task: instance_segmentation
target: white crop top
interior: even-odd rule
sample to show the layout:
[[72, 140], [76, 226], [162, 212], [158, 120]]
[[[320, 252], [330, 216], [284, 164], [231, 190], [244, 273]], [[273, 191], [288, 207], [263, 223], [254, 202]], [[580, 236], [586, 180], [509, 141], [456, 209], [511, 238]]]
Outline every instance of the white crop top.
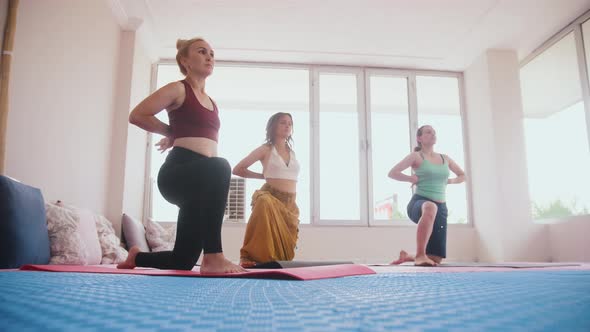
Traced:
[[266, 167], [264, 167], [264, 178], [285, 179], [290, 180], [297, 181], [298, 175], [300, 169], [300, 165], [296, 159], [295, 154], [292, 149], [290, 152], [290, 159], [288, 164], [285, 162], [276, 149], [273, 144], [271, 150], [270, 155], [267, 162]]

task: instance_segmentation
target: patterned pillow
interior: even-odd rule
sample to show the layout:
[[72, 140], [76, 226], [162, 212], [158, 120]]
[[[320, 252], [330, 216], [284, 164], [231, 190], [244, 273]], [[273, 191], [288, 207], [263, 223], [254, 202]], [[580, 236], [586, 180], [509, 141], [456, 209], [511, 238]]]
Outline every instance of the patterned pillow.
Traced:
[[125, 261], [127, 257], [127, 252], [121, 245], [121, 241], [116, 235], [110, 221], [101, 215], [95, 215], [96, 227], [102, 252], [102, 257], [101, 264], [113, 264]]
[[[114, 264], [125, 261], [128, 252], [121, 246], [121, 241], [116, 235], [111, 222], [103, 216], [90, 212], [91, 218], [95, 225], [97, 235], [101, 253], [100, 264]], [[79, 218], [80, 214], [79, 212], [86, 211], [75, 206], [69, 205], [61, 201], [58, 201], [57, 205], [66, 209], [73, 213], [73, 214]], [[88, 252], [92, 252], [94, 250], [85, 250]]]
[[79, 220], [77, 215], [68, 209], [54, 205], [55, 204], [45, 203], [47, 225], [50, 243], [50, 264], [60, 264], [85, 265], [88, 263], [84, 244], [81, 240], [78, 230]]
[[175, 243], [176, 233], [176, 224], [167, 229], [166, 229], [159, 224], [150, 220], [148, 220], [146, 224], [146, 233], [145, 235], [152, 252], [164, 251], [168, 251], [173, 249]]

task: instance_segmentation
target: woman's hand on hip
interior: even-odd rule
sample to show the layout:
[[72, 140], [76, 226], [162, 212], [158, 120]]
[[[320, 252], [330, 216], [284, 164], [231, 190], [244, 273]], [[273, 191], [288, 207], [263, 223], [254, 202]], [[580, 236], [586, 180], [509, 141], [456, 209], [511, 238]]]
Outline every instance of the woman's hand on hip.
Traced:
[[168, 137], [163, 137], [160, 141], [155, 144], [155, 146], [158, 148], [156, 149], [162, 153], [173, 146], [173, 144], [174, 140], [172, 138]]

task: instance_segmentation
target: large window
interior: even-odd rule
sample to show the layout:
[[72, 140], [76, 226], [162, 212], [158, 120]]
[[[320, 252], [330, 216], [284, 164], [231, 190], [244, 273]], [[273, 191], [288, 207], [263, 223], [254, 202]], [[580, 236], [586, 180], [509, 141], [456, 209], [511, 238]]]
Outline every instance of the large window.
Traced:
[[361, 215], [360, 210], [359, 144], [359, 119], [357, 103], [357, 77], [353, 74], [341, 74], [321, 73], [319, 77], [320, 112], [319, 119], [319, 166], [320, 202], [319, 207], [321, 220], [360, 220]]
[[[435, 77], [408, 72], [400, 73], [390, 70], [294, 65], [288, 66], [224, 63], [220, 62], [207, 82], [207, 91], [219, 106], [221, 125], [218, 153], [234, 166], [249, 153], [264, 142], [266, 124], [269, 117], [276, 112], [290, 112], [294, 121], [294, 149], [302, 168], [297, 187], [297, 200], [301, 213], [301, 223], [316, 223], [326, 225], [356, 225], [408, 223], [405, 207], [413, 194], [409, 183], [395, 181], [387, 177], [388, 171], [411, 151], [417, 126], [423, 124], [432, 124], [437, 130], [440, 138], [437, 150], [448, 154], [464, 167], [462, 125], [459, 103], [459, 87], [456, 75]], [[247, 222], [251, 212], [251, 195], [264, 181], [232, 177], [226, 222]], [[152, 145], [162, 137], [151, 135], [150, 207], [152, 219], [160, 221], [176, 221], [178, 209], [161, 198], [155, 179], [166, 154], [160, 154]], [[464, 185], [448, 188], [450, 223], [467, 223], [467, 204]], [[157, 67], [157, 88], [182, 78], [176, 64], [164, 63]], [[157, 115], [165, 123], [168, 119], [165, 111]], [[262, 165], [254, 165], [254, 170], [262, 172]], [[242, 214], [234, 212], [235, 207], [244, 210]], [[408, 83], [416, 81], [415, 87]]]
[[369, 89], [370, 93], [369, 102], [370, 111], [371, 147], [372, 203], [373, 220], [377, 222], [384, 221], [403, 220], [407, 219], [406, 207], [412, 195], [410, 183], [395, 181], [387, 177], [388, 173], [393, 166], [411, 152], [408, 92], [408, 79], [404, 77], [399, 77], [383, 74], [370, 75], [369, 82]]
[[523, 100], [526, 152], [528, 168], [528, 179], [532, 204], [532, 214], [535, 219], [557, 218], [577, 215], [588, 214], [590, 210], [590, 159], [586, 117], [583, 100], [574, 32], [570, 32], [520, 69]]
[[[457, 78], [450, 77], [416, 76], [418, 115], [418, 121], [420, 125], [429, 124], [436, 130], [437, 136], [436, 151], [447, 155], [464, 169], [465, 165], [462, 124], [460, 109], [459, 83]], [[453, 223], [467, 223], [467, 199], [465, 183], [447, 186], [448, 222]], [[455, 176], [452, 172], [451, 177]]]

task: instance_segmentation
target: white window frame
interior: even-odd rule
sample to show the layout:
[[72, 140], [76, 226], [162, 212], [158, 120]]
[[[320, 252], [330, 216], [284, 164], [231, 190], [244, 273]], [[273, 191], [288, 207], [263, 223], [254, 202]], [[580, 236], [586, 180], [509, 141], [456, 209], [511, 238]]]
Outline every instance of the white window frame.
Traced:
[[[312, 150], [313, 154], [311, 159], [313, 164], [312, 171], [312, 190], [313, 194], [312, 213], [312, 224], [322, 226], [326, 225], [333, 226], [340, 226], [344, 225], [353, 226], [366, 226], [367, 203], [362, 193], [367, 191], [367, 186], [364, 174], [367, 172], [367, 162], [365, 156], [367, 141], [363, 138], [366, 137], [364, 109], [365, 103], [363, 71], [363, 67], [327, 66], [311, 66], [312, 80], [311, 84], [313, 100], [312, 105]], [[359, 188], [361, 193], [359, 196], [359, 203], [360, 211], [358, 220], [350, 219], [346, 220], [332, 219], [320, 219], [320, 184], [319, 177], [321, 157], [319, 153], [319, 148], [320, 144], [319, 133], [321, 126], [319, 119], [320, 113], [320, 103], [319, 99], [320, 87], [319, 78], [321, 74], [351, 74], [356, 77], [357, 87], [357, 111], [359, 135], [358, 150], [359, 148]]]
[[367, 184], [367, 204], [370, 208], [368, 210], [368, 216], [369, 226], [413, 225], [411, 221], [401, 219], [387, 220], [376, 220], [374, 216], [373, 173], [373, 152], [371, 139], [372, 137], [371, 116], [372, 112], [371, 105], [371, 89], [370, 80], [372, 76], [381, 77], [401, 78], [406, 79], [406, 87], [408, 95], [408, 116], [409, 136], [410, 146], [408, 146], [408, 154], [413, 149], [414, 141], [412, 133], [414, 133], [417, 125], [416, 112], [416, 94], [411, 92], [411, 72], [406, 70], [384, 69], [373, 69], [369, 68], [365, 70], [366, 100], [365, 109], [367, 142], [366, 157], [368, 165], [366, 178]]
[[[143, 214], [147, 220], [154, 222], [169, 223], [175, 222], [168, 220], [154, 220], [152, 214], [152, 187], [151, 170], [152, 160], [151, 162], [152, 154], [151, 147], [153, 143], [153, 135], [151, 132], [147, 132], [147, 136], [146, 140], [147, 142], [145, 147], [146, 151], [146, 166], [144, 174], [144, 205]], [[159, 65], [164, 64], [172, 63], [172, 61], [159, 61], [161, 62], [154, 63], [151, 68], [151, 72], [150, 93], [156, 92], [157, 87], [157, 83], [158, 69]]]

